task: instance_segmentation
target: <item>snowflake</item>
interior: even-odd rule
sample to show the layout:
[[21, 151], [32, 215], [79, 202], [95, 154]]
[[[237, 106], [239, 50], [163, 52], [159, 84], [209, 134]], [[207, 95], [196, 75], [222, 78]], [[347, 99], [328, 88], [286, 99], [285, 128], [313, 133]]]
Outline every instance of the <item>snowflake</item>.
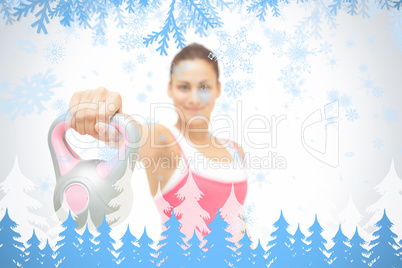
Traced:
[[46, 109], [43, 105], [43, 103], [49, 101], [54, 94], [52, 89], [62, 86], [62, 82], [56, 82], [57, 79], [56, 76], [51, 74], [51, 70], [48, 70], [45, 74], [39, 73], [34, 75], [29, 79], [25, 78], [21, 79], [23, 83], [23, 85], [16, 86], [14, 90], [8, 90], [8, 98], [3, 98], [0, 102], [0, 108], [3, 112], [8, 113], [14, 113], [12, 119], [13, 121], [20, 112], [24, 116], [33, 113], [35, 108], [37, 109], [37, 113], [39, 114]]
[[146, 87], [147, 91], [152, 91], [153, 88], [151, 84], [150, 86], [149, 83]]
[[51, 42], [45, 49], [45, 56], [49, 62], [54, 63], [58, 63], [62, 61], [64, 56], [65, 57], [63, 44], [62, 44], [58, 42]]
[[138, 32], [142, 30], [146, 24], [146, 15], [144, 14], [137, 13], [135, 14], [130, 14], [129, 18], [128, 19], [128, 24], [127, 26], [130, 31], [134, 32]]
[[227, 36], [221, 36], [219, 31], [219, 36], [220, 46], [214, 53], [215, 57], [221, 60], [223, 64], [224, 73], [225, 77], [231, 76], [236, 69], [240, 69], [250, 74], [253, 70], [252, 65], [249, 58], [261, 50], [261, 48], [259, 45], [253, 44], [248, 43], [246, 39], [247, 33], [246, 35], [247, 30], [244, 26], [238, 33], [232, 37], [227, 38]]
[[147, 95], [143, 92], [139, 93], [137, 96], [137, 100], [140, 102], [145, 102], [147, 98]]
[[125, 34], [121, 35], [120, 36], [118, 43], [120, 45], [120, 49], [128, 52], [133, 49], [135, 48], [135, 42], [134, 35], [126, 32]]
[[253, 204], [251, 205], [246, 205], [244, 209], [238, 215], [238, 222], [242, 228], [246, 227], [246, 225], [249, 229], [254, 223], [253, 211], [255, 207], [255, 205]]
[[304, 70], [308, 67], [307, 60], [307, 56], [310, 55], [315, 55], [315, 54], [314, 50], [309, 50], [307, 42], [308, 38], [307, 35], [301, 34], [300, 34], [295, 37], [291, 39], [288, 45], [287, 49], [284, 50], [279, 52], [279, 56], [283, 55], [287, 55], [289, 59], [293, 65], [302, 65]]
[[225, 84], [225, 88], [224, 90], [228, 95], [229, 97], [233, 98], [237, 98], [237, 97], [242, 95], [243, 87], [243, 85], [238, 81], [231, 79]]
[[346, 41], [346, 46], [347, 48], [351, 48], [355, 47], [356, 44], [354, 40], [350, 39]]
[[343, 94], [339, 99], [339, 103], [342, 107], [346, 108], [350, 106], [351, 104], [351, 97], [345, 94]]
[[159, 138], [159, 141], [164, 142], [168, 139], [167, 138], [166, 135], [162, 133], [163, 134], [160, 134], [158, 138]]
[[68, 105], [66, 101], [63, 99], [59, 98], [55, 100], [51, 103], [51, 108], [56, 111], [57, 111], [58, 116], [63, 114], [67, 113], [68, 109]]
[[37, 182], [36, 185], [40, 192], [41, 197], [51, 195], [53, 194], [53, 190], [55, 186], [55, 179], [53, 179], [49, 176], [47, 176], [43, 178], [37, 178]]
[[151, 72], [147, 72], [147, 77], [151, 78], [153, 75], [153, 73]]
[[382, 96], [384, 92], [383, 88], [379, 87], [380, 86], [375, 86], [372, 91], [374, 96], [378, 98]]
[[37, 48], [32, 42], [28, 40], [18, 39], [16, 42], [16, 43], [20, 50], [24, 51], [30, 54], [35, 53], [36, 53], [37, 49]]
[[374, 148], [380, 149], [383, 145], [383, 141], [381, 139], [377, 138], [373, 141], [373, 144]]
[[306, 91], [301, 89], [301, 88], [305, 80], [301, 77], [300, 72], [298, 68], [295, 68], [291, 65], [287, 65], [286, 67], [281, 69], [281, 75], [278, 79], [279, 82], [280, 80], [283, 84], [283, 88], [284, 88], [286, 93], [292, 95], [292, 99], [296, 98], [296, 97], [300, 99], [302, 98], [302, 92]]
[[368, 64], [362, 64], [359, 66], [359, 70], [362, 72], [366, 72], [368, 68], [367, 65]]
[[243, 86], [245, 89], [246, 90], [250, 90], [255, 88], [255, 84], [256, 84], [254, 80], [249, 78], [247, 78], [244, 82]]
[[327, 98], [330, 99], [328, 100], [332, 102], [333, 101], [339, 100], [339, 91], [334, 89], [333, 89], [327, 93]]
[[133, 44], [134, 48], [135, 48], [139, 49], [144, 48], [146, 47], [144, 43], [143, 42], [143, 37], [140, 35], [135, 35], [134, 37]]
[[116, 166], [118, 159], [118, 151], [117, 149], [106, 146], [104, 147], [99, 149], [98, 156], [99, 160], [102, 161], [102, 165], [104, 168], [105, 166], [107, 170], [110, 171]]
[[204, 87], [198, 88], [196, 92], [194, 92], [194, 98], [202, 104], [206, 104], [211, 102], [211, 93], [210, 89], [206, 86], [202, 86]]
[[123, 64], [123, 71], [127, 73], [128, 74], [132, 74], [135, 70], [135, 66], [136, 68], [134, 61], [130, 60], [126, 60]]
[[146, 56], [142, 53], [137, 56], [137, 61], [142, 64], [143, 63], [147, 62], [146, 61]]
[[328, 41], [326, 41], [322, 44], [320, 44], [321, 47], [320, 52], [322, 52], [326, 55], [331, 52], [332, 52], [332, 44], [328, 43]]
[[388, 123], [392, 123], [396, 121], [397, 121], [397, 111], [392, 108], [386, 108], [388, 109], [383, 109], [383, 115], [382, 113], [383, 120], [387, 122]]
[[103, 46], [106, 46], [108, 42], [108, 40], [106, 37], [106, 32], [104, 28], [105, 27], [99, 26], [97, 27], [95, 27], [92, 33], [92, 38], [94, 47], [95, 46], [99, 45]]
[[270, 183], [268, 179], [266, 177], [270, 172], [264, 169], [260, 169], [258, 172], [250, 171], [253, 176], [253, 178], [251, 181], [252, 184], [257, 183], [260, 190], [262, 189], [263, 184], [268, 184]]
[[[173, 65], [172, 70], [172, 74], [176, 74], [179, 80], [183, 79], [182, 78], [182, 72], [188, 70], [190, 68], [190, 64], [187, 62], [182, 62], [178, 65], [177, 66], [174, 62]], [[169, 66], [168, 69], [169, 71]]]
[[353, 122], [355, 120], [359, 118], [359, 116], [356, 110], [351, 108], [350, 108], [346, 111], [346, 115], [345, 115], [347, 119], [348, 120]]
[[285, 31], [281, 31], [275, 30], [272, 32], [268, 29], [266, 32], [266, 36], [267, 35], [271, 45], [272, 46], [276, 48], [281, 49], [285, 44], [288, 40], [287, 33], [286, 35]]
[[219, 104], [220, 108], [220, 111], [225, 114], [229, 114], [228, 113], [231, 109], [231, 103], [226, 101], [223, 102]]
[[374, 44], [375, 42], [375, 38], [373, 37], [369, 37], [367, 41], [368, 41], [369, 44]]
[[329, 59], [328, 64], [332, 69], [333, 69], [333, 68], [338, 66], [338, 60], [334, 57], [333, 57]]

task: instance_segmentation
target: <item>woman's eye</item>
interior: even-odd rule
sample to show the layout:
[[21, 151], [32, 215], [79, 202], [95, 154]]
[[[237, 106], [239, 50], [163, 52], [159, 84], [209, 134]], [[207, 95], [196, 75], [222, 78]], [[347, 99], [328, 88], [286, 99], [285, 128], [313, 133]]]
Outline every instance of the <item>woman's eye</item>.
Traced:
[[183, 90], [187, 90], [188, 88], [188, 86], [182, 85], [183, 86], [179, 86], [179, 89]]

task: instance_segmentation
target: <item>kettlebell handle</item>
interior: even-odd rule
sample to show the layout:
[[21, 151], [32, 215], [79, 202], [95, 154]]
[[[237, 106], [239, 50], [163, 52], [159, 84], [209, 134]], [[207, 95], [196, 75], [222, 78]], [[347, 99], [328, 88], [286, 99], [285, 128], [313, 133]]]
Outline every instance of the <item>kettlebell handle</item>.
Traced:
[[[134, 121], [129, 117], [123, 114], [116, 113], [113, 117], [111, 117], [109, 125], [115, 127], [123, 139], [123, 143], [114, 157], [112, 161], [117, 164], [110, 168], [110, 164], [99, 160], [96, 170], [97, 175], [102, 179], [106, 179], [113, 169], [119, 166], [117, 162], [121, 160], [125, 161], [130, 160], [130, 166], [131, 170], [135, 169], [133, 163], [136, 158], [132, 159], [132, 157], [137, 155], [140, 149], [141, 140], [140, 137], [140, 132]], [[48, 142], [53, 161], [56, 174], [57, 177], [63, 176], [76, 166], [82, 160], [74, 151], [67, 142], [65, 137], [66, 131], [72, 128], [67, 124], [66, 119], [69, 113], [65, 113], [54, 120], [49, 130], [48, 138]]]

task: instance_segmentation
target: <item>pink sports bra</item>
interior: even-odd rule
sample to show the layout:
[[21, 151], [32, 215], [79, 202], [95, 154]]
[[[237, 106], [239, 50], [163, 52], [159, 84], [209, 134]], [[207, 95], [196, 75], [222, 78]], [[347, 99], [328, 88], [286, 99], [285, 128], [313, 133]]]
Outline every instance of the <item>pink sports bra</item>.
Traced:
[[[217, 162], [207, 158], [189, 143], [178, 129], [172, 125], [172, 127], [166, 126], [178, 143], [181, 154], [180, 163], [175, 172], [172, 176], [159, 195], [156, 195], [154, 200], [157, 205], [164, 203], [157, 199], [164, 198], [175, 211], [176, 216], [180, 221], [181, 215], [177, 215], [177, 208], [184, 200], [178, 198], [178, 192], [186, 183], [190, 173], [196, 185], [202, 194], [198, 202], [202, 209], [209, 213], [209, 218], [205, 219], [205, 224], [209, 225], [213, 220], [216, 215], [219, 207], [222, 216], [222, 209], [231, 194], [233, 186], [235, 196], [239, 204], [244, 205], [247, 192], [247, 172], [246, 168], [236, 161], [242, 161], [239, 156], [240, 154], [239, 150], [234, 143], [227, 139], [230, 147], [226, 147], [232, 155], [232, 162], [223, 164], [228, 168], [224, 168]], [[200, 158], [208, 164], [198, 168], [196, 160]], [[208, 227], [206, 230], [197, 230], [204, 236], [209, 233]], [[170, 219], [172, 209], [165, 213]], [[200, 157], [190, 158], [198, 153]], [[215, 164], [210, 165], [208, 161]], [[158, 209], [160, 212], [164, 210]]]

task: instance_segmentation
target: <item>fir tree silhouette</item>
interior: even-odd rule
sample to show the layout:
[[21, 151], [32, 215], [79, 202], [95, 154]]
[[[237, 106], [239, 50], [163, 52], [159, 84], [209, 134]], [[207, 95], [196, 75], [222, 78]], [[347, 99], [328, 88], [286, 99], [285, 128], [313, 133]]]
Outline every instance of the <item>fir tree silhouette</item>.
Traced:
[[266, 253], [264, 249], [262, 247], [260, 243], [260, 240], [258, 239], [257, 245], [255, 249], [254, 249], [252, 253], [254, 257], [254, 266], [259, 268], [260, 267], [267, 267], [267, 262], [264, 256], [266, 255]]
[[237, 254], [239, 255], [238, 260], [235, 266], [240, 268], [243, 267], [247, 267], [254, 266], [254, 257], [252, 254], [252, 249], [251, 247], [253, 243], [250, 239], [247, 233], [247, 229], [245, 229], [245, 231], [244, 235], [238, 242], [239, 246], [241, 247], [237, 249]]
[[269, 267], [281, 267], [279, 268], [291, 267], [291, 252], [290, 248], [292, 235], [287, 232], [289, 225], [286, 221], [281, 210], [279, 219], [275, 222], [273, 226], [277, 228], [270, 236], [275, 238], [267, 244], [272, 247], [268, 250], [269, 255], [267, 260], [270, 265]]
[[62, 223], [62, 227], [66, 228], [58, 235], [61, 237], [61, 240], [57, 241], [56, 246], [60, 246], [56, 251], [58, 263], [58, 268], [67, 267], [65, 268], [74, 267], [78, 267], [80, 263], [80, 257], [79, 250], [78, 246], [80, 245], [78, 238], [79, 234], [77, 233], [75, 229], [77, 225], [71, 215], [71, 211], [69, 211], [69, 214], [66, 220]]
[[186, 236], [180, 232], [180, 228], [181, 224], [176, 217], [173, 208], [171, 217], [164, 224], [168, 229], [162, 232], [161, 236], [166, 237], [165, 239], [159, 241], [158, 246], [161, 246], [158, 251], [159, 253], [158, 258], [161, 263], [162, 261], [161, 267], [167, 268], [172, 267], [176, 268], [179, 267], [184, 267], [186, 259], [184, 254], [184, 250], [183, 248], [187, 247], [183, 240]]
[[41, 253], [40, 253], [42, 258], [41, 259], [42, 267], [55, 267], [55, 260], [53, 256], [54, 256], [54, 252], [50, 245], [49, 244], [47, 239], [44, 247], [41, 251]]
[[209, 230], [206, 224], [205, 220], [210, 218], [209, 213], [200, 206], [199, 202], [202, 198], [203, 194], [198, 187], [193, 178], [192, 172], [189, 172], [189, 174], [185, 184], [177, 191], [176, 196], [182, 203], [176, 207], [175, 206], [176, 215], [182, 225], [180, 228], [180, 232], [181, 232], [185, 235], [184, 242], [186, 243], [188, 239], [194, 230], [198, 231], [203, 235], [207, 234]]
[[132, 235], [132, 234], [128, 225], [125, 233], [120, 240], [123, 243], [119, 250], [121, 252], [119, 256], [121, 262], [119, 263], [119, 267], [135, 267], [137, 261], [134, 259], [135, 253], [138, 248], [135, 243], [138, 241], [136, 237]]
[[37, 267], [41, 266], [41, 263], [42, 257], [40, 254], [40, 248], [39, 246], [41, 243], [37, 237], [35, 233], [35, 229], [33, 229], [33, 233], [30, 239], [26, 242], [27, 246], [25, 250], [26, 260], [26, 264], [25, 262], [24, 267], [30, 268], [31, 267]]
[[107, 268], [116, 267], [117, 265], [115, 260], [115, 256], [111, 253], [115, 251], [113, 245], [115, 241], [110, 235], [111, 228], [109, 227], [104, 214], [103, 220], [100, 226], [96, 229], [99, 234], [98, 236], [94, 238], [94, 242], [98, 243], [95, 248], [94, 256], [99, 267], [103, 267]]
[[353, 236], [349, 241], [351, 246], [348, 256], [349, 262], [347, 266], [344, 267], [359, 268], [368, 267], [368, 259], [366, 256], [368, 255], [368, 251], [361, 246], [367, 243], [360, 237], [357, 226], [355, 232]]
[[154, 244], [154, 241], [148, 237], [145, 226], [144, 229], [142, 236], [138, 239], [138, 243], [139, 247], [136, 252], [135, 257], [137, 261], [137, 265], [134, 267], [142, 267], [146, 268], [151, 267], [156, 267], [154, 255], [156, 254], [156, 252], [150, 245]]
[[341, 229], [341, 224], [339, 224], [339, 226], [338, 230], [336, 234], [332, 239], [334, 243], [333, 247], [327, 251], [331, 254], [330, 256], [331, 262], [331, 266], [336, 267], [342, 268], [347, 267], [350, 261], [347, 257], [348, 256], [348, 252], [350, 248], [346, 243], [348, 243], [349, 239], [344, 235]]
[[234, 243], [226, 239], [228, 238], [232, 238], [232, 234], [225, 230], [230, 226], [226, 221], [223, 220], [218, 209], [217, 213], [214, 219], [208, 226], [212, 231], [203, 238], [208, 241], [205, 245], [208, 249], [205, 254], [205, 267], [226, 267], [231, 266], [235, 263], [236, 259], [236, 254], [234, 250], [236, 247]]
[[204, 257], [204, 252], [200, 247], [200, 246], [203, 242], [197, 236], [195, 229], [194, 230], [192, 237], [187, 242], [189, 246], [187, 250], [186, 249], [187, 265], [186, 267], [190, 267], [199, 268], [204, 267], [203, 263]]
[[323, 229], [320, 225], [317, 218], [317, 213], [315, 216], [315, 220], [312, 226], [307, 230], [312, 234], [306, 238], [306, 242], [310, 242], [307, 248], [306, 258], [308, 259], [309, 267], [323, 268], [329, 266], [325, 255], [326, 249], [325, 245], [327, 242], [321, 235]]
[[[21, 265], [24, 261], [25, 255], [23, 251], [24, 247], [23, 243], [15, 239], [21, 238], [20, 234], [13, 230], [18, 226], [9, 216], [7, 208], [5, 214], [0, 222], [0, 246], [1, 266], [4, 267], [15, 267]], [[6, 258], [3, 256], [7, 256]]]
[[95, 266], [97, 262], [96, 261], [94, 255], [94, 251], [95, 245], [93, 242], [94, 237], [91, 232], [90, 233], [88, 226], [88, 222], [85, 227], [85, 229], [82, 235], [81, 236], [82, 242], [80, 246], [80, 251], [81, 263], [83, 267], [91, 267]]
[[306, 255], [307, 244], [305, 242], [305, 235], [301, 232], [299, 222], [298, 225], [296, 232], [293, 236], [294, 241], [291, 246], [292, 262], [291, 260], [292, 267], [296, 267], [296, 266], [301, 268], [308, 267], [308, 265]]
[[393, 224], [388, 218], [385, 209], [382, 218], [375, 224], [379, 229], [374, 232], [373, 236], [378, 237], [369, 243], [370, 246], [374, 246], [370, 250], [370, 260], [372, 264], [371, 267], [374, 268], [385, 268], [400, 267], [400, 260], [394, 247], [399, 247], [395, 240], [398, 236], [390, 230]]

